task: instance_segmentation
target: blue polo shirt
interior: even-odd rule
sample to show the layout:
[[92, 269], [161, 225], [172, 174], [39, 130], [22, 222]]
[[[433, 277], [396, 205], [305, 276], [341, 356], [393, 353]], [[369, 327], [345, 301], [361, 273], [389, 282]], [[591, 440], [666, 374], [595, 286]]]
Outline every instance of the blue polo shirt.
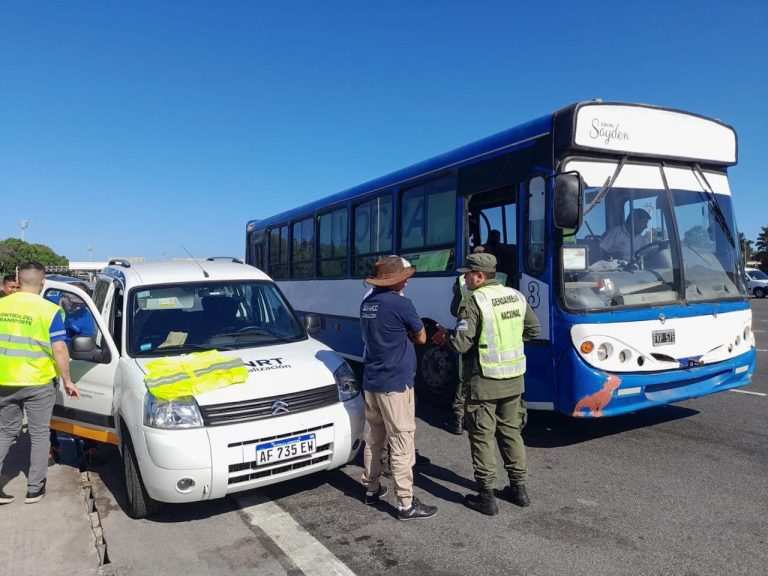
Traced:
[[423, 328], [423, 324], [411, 300], [389, 289], [375, 288], [362, 300], [360, 312], [362, 336], [365, 346], [363, 356], [364, 366], [363, 389], [370, 392], [382, 392], [403, 391], [408, 387], [412, 387], [416, 370], [416, 356], [414, 346], [408, 337], [408, 333], [418, 333]]

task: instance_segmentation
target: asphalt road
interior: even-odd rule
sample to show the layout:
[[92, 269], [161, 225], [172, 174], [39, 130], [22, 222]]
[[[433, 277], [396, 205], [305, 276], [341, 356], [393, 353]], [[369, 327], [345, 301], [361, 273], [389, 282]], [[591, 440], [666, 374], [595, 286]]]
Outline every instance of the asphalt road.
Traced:
[[500, 500], [501, 514], [488, 518], [467, 509], [460, 503], [464, 494], [474, 489], [467, 436], [455, 437], [440, 429], [446, 413], [427, 407], [420, 408], [417, 447], [434, 462], [416, 476], [416, 496], [440, 508], [436, 518], [403, 523], [394, 519], [391, 492], [385, 505], [370, 508], [361, 503], [360, 460], [340, 470], [319, 474], [233, 498], [190, 506], [167, 507], [156, 519], [137, 521], [127, 519], [120, 506], [124, 498], [117, 454], [108, 451], [106, 463], [98, 468], [104, 484], [96, 491], [113, 574], [132, 575], [166, 573], [211, 574], [341, 574], [346, 569], [358, 575], [422, 574], [428, 576], [505, 574], [510, 575], [648, 575], [763, 574], [768, 564], [768, 328], [768, 299], [753, 300], [754, 326], [759, 352], [758, 369], [751, 385], [738, 392], [729, 392], [607, 420], [575, 420], [547, 413], [532, 413], [524, 438], [529, 449], [529, 491], [534, 504], [523, 510]]

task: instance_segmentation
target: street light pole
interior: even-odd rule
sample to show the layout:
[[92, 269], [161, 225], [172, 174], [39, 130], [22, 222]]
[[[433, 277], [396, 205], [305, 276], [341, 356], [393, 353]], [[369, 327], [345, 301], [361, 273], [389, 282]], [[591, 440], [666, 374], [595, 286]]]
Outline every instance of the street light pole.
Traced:
[[25, 219], [18, 221], [18, 224], [21, 230], [21, 240], [24, 241], [25, 230], [28, 228], [29, 222], [29, 221]]

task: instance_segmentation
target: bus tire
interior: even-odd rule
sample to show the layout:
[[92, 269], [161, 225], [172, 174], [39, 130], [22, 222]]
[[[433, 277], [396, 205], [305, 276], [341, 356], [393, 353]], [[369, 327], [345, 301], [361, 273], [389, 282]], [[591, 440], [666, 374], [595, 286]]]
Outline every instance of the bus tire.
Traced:
[[428, 342], [425, 346], [419, 347], [418, 363], [416, 377], [416, 393], [420, 401], [440, 405], [449, 405], [453, 400], [458, 382], [458, 374], [457, 355], [445, 348]]
[[124, 437], [122, 455], [127, 501], [127, 512], [130, 517], [134, 519], [141, 519], [155, 514], [159, 509], [159, 503], [148, 496], [142, 480], [134, 449], [129, 435], [126, 433]]
[[760, 287], [756, 287], [753, 291], [754, 296], [758, 298], [764, 298], [766, 295], [766, 291], [765, 289]]

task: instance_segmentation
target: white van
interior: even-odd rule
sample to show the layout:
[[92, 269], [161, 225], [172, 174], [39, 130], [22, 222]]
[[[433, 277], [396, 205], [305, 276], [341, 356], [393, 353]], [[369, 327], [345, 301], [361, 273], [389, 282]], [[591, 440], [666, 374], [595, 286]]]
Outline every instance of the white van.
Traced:
[[764, 298], [768, 293], [768, 275], [767, 275], [759, 269], [755, 268], [751, 268], [747, 267], [745, 271], [747, 277], [748, 291], [758, 298]]
[[[48, 280], [42, 295], [64, 307], [70, 340], [72, 377], [80, 388], [81, 400], [72, 400], [59, 391], [51, 425], [55, 429], [120, 446], [128, 498], [128, 513], [136, 519], [155, 512], [158, 502], [178, 503], [207, 500], [341, 466], [353, 459], [362, 444], [365, 404], [351, 368], [337, 354], [307, 334], [317, 329], [315, 316], [300, 320], [271, 279], [257, 269], [235, 261], [131, 263], [114, 259], [97, 277], [92, 299], [76, 286]], [[144, 382], [148, 361], [214, 349], [224, 356], [242, 358], [249, 372], [246, 382], [167, 402], [152, 396]]]

